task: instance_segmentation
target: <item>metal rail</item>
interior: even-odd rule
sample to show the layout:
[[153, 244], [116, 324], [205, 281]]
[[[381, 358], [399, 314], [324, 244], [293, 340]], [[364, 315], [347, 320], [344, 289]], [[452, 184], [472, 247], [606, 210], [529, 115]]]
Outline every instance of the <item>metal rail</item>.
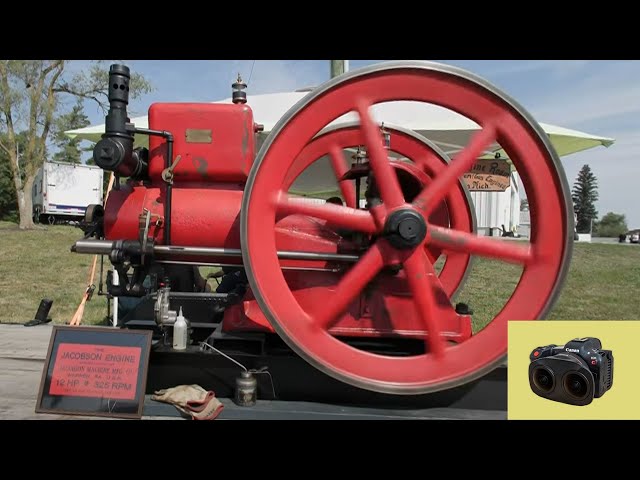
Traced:
[[[203, 247], [175, 246], [156, 245], [153, 249], [154, 254], [159, 258], [169, 259], [181, 256], [206, 257], [243, 257], [240, 249], [215, 248]], [[277, 251], [278, 258], [290, 260], [323, 261], [344, 262], [353, 263], [358, 261], [360, 257], [356, 255], [324, 253], [320, 252], [286, 251]], [[72, 248], [73, 252], [82, 254], [109, 255], [114, 248], [116, 242], [107, 240], [94, 240], [84, 239], [76, 242]]]

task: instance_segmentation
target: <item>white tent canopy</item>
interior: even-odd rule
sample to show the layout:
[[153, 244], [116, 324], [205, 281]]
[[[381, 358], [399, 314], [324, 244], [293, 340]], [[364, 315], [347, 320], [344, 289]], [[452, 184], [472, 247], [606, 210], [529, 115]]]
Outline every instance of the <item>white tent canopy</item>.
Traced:
[[[467, 145], [472, 134], [480, 128], [476, 123], [452, 111], [435, 105], [413, 102], [395, 102], [376, 105], [371, 110], [376, 121], [399, 126], [413, 130], [434, 142], [450, 155], [457, 153]], [[253, 111], [255, 121], [265, 126], [263, 131], [258, 142], [263, 140], [286, 112], [307, 94], [309, 90], [301, 91], [248, 96], [248, 104]], [[564, 156], [600, 146], [610, 147], [615, 140], [548, 124], [540, 123], [560, 156]], [[321, 160], [312, 166], [296, 183], [295, 188], [310, 191], [320, 191], [335, 186], [335, 179], [327, 161]], [[106, 127], [102, 124], [65, 132], [70, 138], [79, 138], [95, 142], [99, 140]], [[130, 119], [139, 128], [149, 128], [147, 115]], [[335, 120], [331, 125], [359, 120], [354, 112]], [[136, 135], [136, 146], [147, 146], [148, 136]], [[214, 103], [232, 103], [229, 98]], [[495, 145], [490, 151], [499, 151], [499, 147]]]

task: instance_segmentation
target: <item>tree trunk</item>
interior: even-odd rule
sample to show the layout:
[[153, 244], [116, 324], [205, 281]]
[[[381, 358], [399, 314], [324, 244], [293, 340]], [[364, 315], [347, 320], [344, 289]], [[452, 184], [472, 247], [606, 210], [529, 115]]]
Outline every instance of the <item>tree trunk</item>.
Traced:
[[31, 229], [35, 228], [33, 220], [32, 191], [33, 184], [35, 179], [35, 175], [30, 175], [27, 179], [22, 188], [18, 190], [18, 185], [16, 185], [18, 203], [20, 219], [19, 229]]

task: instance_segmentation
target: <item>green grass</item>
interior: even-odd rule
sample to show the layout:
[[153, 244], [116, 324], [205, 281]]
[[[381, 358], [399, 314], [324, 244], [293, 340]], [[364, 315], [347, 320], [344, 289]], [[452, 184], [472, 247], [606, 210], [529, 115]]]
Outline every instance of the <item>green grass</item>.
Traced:
[[[13, 224], [0, 221], [0, 322], [21, 323], [33, 319], [41, 299], [50, 297], [54, 302], [50, 315], [56, 323], [67, 323], [72, 317], [84, 293], [93, 256], [70, 253], [70, 246], [83, 235], [79, 229], [66, 226], [52, 226], [45, 230], [21, 231]], [[614, 320], [640, 320], [640, 245], [576, 244], [568, 278], [560, 298], [550, 315], [550, 319], [577, 320], [587, 319]], [[499, 312], [518, 282], [521, 268], [477, 258], [471, 274], [456, 300], [469, 303], [474, 311], [474, 327], [477, 331]], [[106, 315], [106, 303], [104, 297], [95, 296], [86, 306], [83, 323], [93, 324], [102, 322]], [[99, 261], [94, 282], [99, 283]], [[105, 260], [105, 270], [109, 263]]]
[[[640, 247], [632, 245], [576, 243], [574, 247], [574, 252], [568, 275], [560, 296], [547, 318], [551, 320], [640, 320]], [[500, 262], [483, 259], [475, 259], [474, 267], [457, 299], [469, 303], [474, 311], [474, 331], [480, 329], [499, 312], [516, 287], [522, 272], [522, 268]]]
[[[81, 230], [67, 226], [51, 226], [44, 230], [20, 231], [15, 224], [0, 222], [0, 323], [23, 323], [34, 318], [41, 299], [46, 297], [54, 301], [49, 315], [57, 323], [68, 323], [74, 315], [86, 288], [93, 257], [70, 253], [70, 246], [83, 235]], [[104, 298], [95, 296], [86, 306], [82, 323], [99, 324], [106, 315], [106, 302]], [[99, 271], [99, 261], [95, 281], [97, 286]]]

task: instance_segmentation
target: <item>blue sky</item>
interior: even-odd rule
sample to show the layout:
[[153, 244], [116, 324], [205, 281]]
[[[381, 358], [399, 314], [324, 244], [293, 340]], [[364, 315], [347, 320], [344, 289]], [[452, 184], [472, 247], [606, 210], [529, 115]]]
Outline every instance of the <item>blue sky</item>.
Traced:
[[[602, 147], [568, 156], [562, 159], [569, 183], [573, 184], [579, 170], [585, 164], [589, 164], [598, 180], [600, 199], [596, 206], [601, 216], [610, 211], [625, 214], [630, 228], [640, 228], [640, 192], [636, 186], [640, 176], [640, 61], [558, 61], [536, 60], [518, 61], [496, 60], [489, 61], [435, 60], [465, 68], [485, 78], [512, 96], [540, 121], [616, 139], [616, 143], [608, 149]], [[126, 62], [133, 70], [143, 74], [152, 81], [155, 91], [130, 105], [134, 115], [144, 115], [150, 103], [161, 101], [215, 101], [230, 97], [232, 83], [239, 71], [247, 82], [251, 74], [248, 94], [274, 93], [317, 85], [329, 78], [329, 62], [325, 60], [316, 61], [268, 60], [209, 61], [153, 61], [135, 60]], [[93, 125], [103, 123], [102, 112], [87, 103], [87, 112]], [[354, 69], [381, 61], [377, 60], [350, 60], [350, 68]]]

